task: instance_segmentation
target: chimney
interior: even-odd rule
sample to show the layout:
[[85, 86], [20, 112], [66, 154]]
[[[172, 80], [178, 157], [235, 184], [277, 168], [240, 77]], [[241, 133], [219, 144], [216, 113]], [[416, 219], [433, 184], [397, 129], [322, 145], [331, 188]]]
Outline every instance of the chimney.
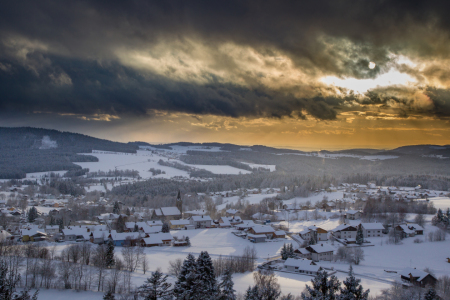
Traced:
[[320, 245], [323, 247], [323, 244]]

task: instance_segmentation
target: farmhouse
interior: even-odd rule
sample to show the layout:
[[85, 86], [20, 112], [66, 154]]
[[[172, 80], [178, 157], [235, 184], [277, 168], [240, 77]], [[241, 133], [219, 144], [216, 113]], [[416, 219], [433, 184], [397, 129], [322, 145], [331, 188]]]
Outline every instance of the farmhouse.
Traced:
[[307, 250], [311, 252], [311, 259], [314, 261], [331, 261], [333, 257], [333, 253], [334, 249], [330, 246], [325, 244], [318, 244], [314, 245], [311, 245], [306, 247], [306, 251]]
[[149, 236], [151, 237], [141, 239], [140, 243], [142, 247], [147, 247], [162, 246], [163, 244], [163, 242], [161, 238], [156, 235]]
[[415, 286], [425, 287], [426, 286], [433, 286], [436, 284], [437, 280], [434, 276], [424, 271], [418, 270], [414, 268], [406, 268], [400, 272], [399, 273], [401, 277], [402, 282]]
[[342, 224], [333, 229], [332, 231], [334, 235], [336, 238], [345, 239], [356, 239], [357, 229], [357, 227], [346, 224]]
[[322, 270], [322, 267], [316, 265], [313, 261], [306, 259], [302, 259], [288, 258], [284, 263], [284, 269], [288, 271], [295, 272], [297, 272], [301, 274], [305, 274], [316, 275], [318, 271]]

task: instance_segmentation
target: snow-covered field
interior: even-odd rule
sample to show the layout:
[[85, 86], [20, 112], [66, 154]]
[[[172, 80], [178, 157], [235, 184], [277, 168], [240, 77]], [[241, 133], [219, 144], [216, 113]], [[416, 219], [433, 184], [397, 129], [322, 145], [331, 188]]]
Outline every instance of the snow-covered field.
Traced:
[[448, 209], [446, 208], [450, 208], [450, 198], [448, 197], [432, 197], [434, 198], [429, 198], [430, 201], [433, 202], [435, 208], [438, 209], [445, 211]]

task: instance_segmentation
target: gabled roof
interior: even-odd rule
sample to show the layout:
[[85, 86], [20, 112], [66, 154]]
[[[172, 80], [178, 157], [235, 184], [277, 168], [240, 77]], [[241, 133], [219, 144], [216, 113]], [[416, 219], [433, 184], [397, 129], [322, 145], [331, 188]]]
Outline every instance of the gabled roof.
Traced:
[[310, 254], [310, 250], [309, 252], [306, 248], [300, 248], [294, 251], [294, 252], [298, 251], [300, 253], [304, 255]]
[[304, 259], [300, 259], [288, 258], [284, 263], [285, 266], [298, 267], [299, 270], [303, 270], [307, 271], [318, 272], [321, 268], [320, 266], [316, 265], [310, 260]]
[[423, 231], [424, 229], [423, 227], [417, 224], [413, 223], [409, 223], [407, 224], [408, 228], [412, 228], [417, 231]]
[[415, 280], [420, 281], [429, 275], [436, 279], [434, 276], [424, 271], [418, 270], [414, 268], [413, 268], [408, 267], [399, 272], [399, 273], [401, 276], [409, 278], [411, 276], [408, 274], [411, 274], [413, 278], [418, 278]]
[[271, 226], [259, 225], [255, 226], [254, 225], [251, 229], [256, 233], [274, 233], [275, 231]]
[[189, 220], [183, 219], [179, 219], [181, 220], [171, 220], [168, 222], [172, 225], [177, 226], [184, 225], [188, 225], [190, 224]]
[[361, 226], [366, 230], [383, 230], [385, 229], [382, 223], [361, 223]]
[[348, 214], [352, 214], [351, 215], [361, 212], [359, 211], [353, 210], [349, 210], [345, 212]]
[[145, 242], [145, 244], [151, 245], [158, 244], [163, 244], [162, 238], [157, 235], [153, 235], [147, 238], [145, 238], [141, 239]]
[[350, 228], [357, 229], [356, 226], [354, 226], [347, 224], [341, 224], [339, 225], [335, 228], [332, 230], [330, 231], [336, 232], [340, 231], [344, 231]]
[[286, 235], [285, 231], [281, 230], [277, 230], [276, 232], [275, 230], [275, 235]]
[[181, 214], [180, 210], [176, 207], [160, 207], [161, 211], [164, 216], [174, 216], [181, 215]]
[[193, 219], [192, 220], [197, 222], [200, 221], [212, 221], [212, 220], [210, 216], [206, 216], [202, 215], [203, 216], [193, 216], [189, 219]]
[[111, 236], [112, 240], [116, 241], [119, 240], [126, 240], [128, 237], [134, 240], [135, 239], [137, 239], [142, 236], [142, 234], [138, 232], [131, 232], [123, 233], [111, 232], [109, 235]]
[[310, 248], [314, 251], [312, 252], [318, 253], [333, 252], [334, 250], [334, 248], [326, 244], [317, 244], [315, 245], [311, 245], [306, 248]]

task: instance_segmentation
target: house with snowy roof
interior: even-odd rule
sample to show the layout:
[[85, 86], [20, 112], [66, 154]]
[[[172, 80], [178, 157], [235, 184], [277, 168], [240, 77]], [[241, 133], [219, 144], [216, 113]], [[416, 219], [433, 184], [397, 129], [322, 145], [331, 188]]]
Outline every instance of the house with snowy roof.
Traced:
[[343, 239], [356, 239], [357, 229], [357, 228], [358, 227], [347, 224], [341, 224], [331, 231], [336, 238]]
[[145, 234], [138, 232], [129, 232], [117, 233], [117, 231], [113, 230], [109, 233], [108, 238], [112, 240], [114, 245], [116, 246], [135, 245], [137, 241], [139, 241], [143, 236], [144, 238]]
[[180, 211], [177, 207], [162, 207], [154, 210], [152, 214], [152, 220], [177, 220], [182, 218], [182, 215]]
[[351, 220], [356, 220], [361, 218], [361, 211], [353, 210], [349, 210], [345, 212], [345, 218]]
[[307, 259], [288, 258], [284, 263], [284, 267], [283, 265], [284, 270], [297, 273], [311, 275], [315, 276], [321, 269], [322, 271], [322, 267], [318, 266], [315, 262]]
[[256, 225], [253, 221], [254, 220], [243, 220], [242, 223], [233, 226], [238, 230], [247, 230], [251, 228]]
[[305, 248], [300, 248], [295, 250], [294, 249], [294, 254], [299, 257], [309, 259], [311, 259], [311, 252], [309, 251]]
[[210, 228], [212, 225], [212, 220], [210, 216], [202, 215], [198, 216], [194, 215], [187, 219], [190, 221], [190, 225], [194, 226], [196, 228]]
[[312, 236], [314, 236], [316, 241], [327, 241], [328, 239], [328, 231], [322, 228], [313, 225], [308, 227], [300, 232], [299, 231], [299, 236], [304, 240], [310, 241], [308, 240], [310, 240]]
[[45, 232], [49, 235], [54, 235], [59, 233], [59, 225], [46, 225], [45, 228]]
[[271, 239], [275, 237], [275, 229], [270, 226], [262, 225], [258, 225], [251, 227], [247, 232], [247, 238], [249, 239], [254, 238], [253, 236], [259, 237], [264, 236], [267, 238]]
[[417, 286], [421, 287], [430, 286], [434, 286], [437, 282], [437, 280], [435, 276], [424, 271], [418, 270], [416, 268], [412, 268], [408, 267], [399, 272], [401, 279], [402, 282], [408, 286]]
[[187, 225], [190, 225], [190, 221], [185, 219], [181, 219], [179, 220], [170, 220], [169, 223], [170, 229], [177, 230], [181, 229], [185, 229]]
[[364, 238], [371, 237], [381, 237], [383, 232], [385, 229], [382, 223], [361, 223], [360, 225], [362, 229]]
[[317, 244], [315, 245], [310, 245], [306, 247], [306, 251], [307, 250], [312, 253], [311, 254], [311, 259], [314, 261], [331, 261], [333, 257], [334, 248], [326, 244]]

